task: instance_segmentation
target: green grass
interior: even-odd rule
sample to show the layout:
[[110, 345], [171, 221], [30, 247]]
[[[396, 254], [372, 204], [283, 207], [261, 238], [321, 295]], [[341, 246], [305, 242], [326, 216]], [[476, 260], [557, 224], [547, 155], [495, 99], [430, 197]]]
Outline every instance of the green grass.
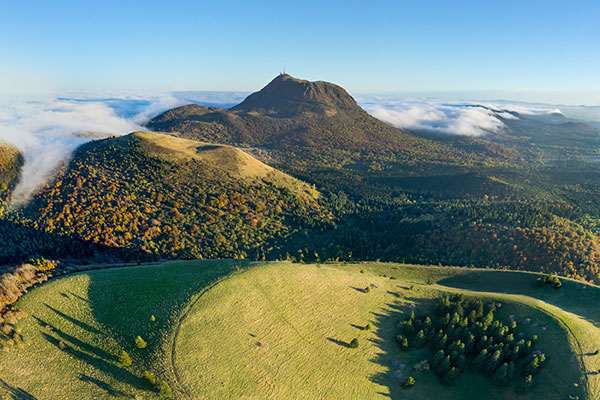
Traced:
[[[396, 342], [397, 324], [413, 302], [419, 311], [427, 309], [442, 293], [457, 292], [502, 302], [498, 317], [503, 320], [514, 314], [519, 321], [528, 316], [539, 324], [519, 328], [540, 335], [539, 345], [548, 355], [547, 363], [534, 380], [534, 391], [521, 399], [595, 398], [600, 391], [598, 375], [581, 373], [600, 369], [600, 356], [587, 355], [600, 347], [599, 312], [594, 306], [600, 298], [599, 288], [563, 279], [562, 289], [538, 288], [535, 274], [377, 263], [308, 265], [286, 263], [254, 263], [225, 260], [213, 261], [172, 262], [159, 265], [91, 271], [53, 280], [27, 294], [17, 305], [29, 315], [17, 323], [25, 342], [0, 353], [0, 398], [76, 399], [157, 398], [157, 393], [145, 386], [142, 376], [146, 370], [169, 383], [177, 398], [320, 399], [332, 398], [509, 399], [515, 396], [512, 389], [497, 388], [483, 375], [466, 370], [452, 387], [442, 386], [432, 372], [414, 372], [413, 365], [429, 356], [427, 350], [400, 351]], [[124, 369], [116, 362], [122, 349], [133, 358], [133, 366]], [[402, 377], [412, 375], [417, 381], [411, 390], [401, 389]], [[134, 345], [138, 335], [148, 343], [142, 350]], [[346, 347], [354, 337], [361, 343], [356, 350]], [[370, 331], [361, 329], [368, 323], [373, 327]], [[59, 341], [68, 346], [60, 350]], [[369, 285], [369, 294], [361, 291]]]
[[[0, 399], [3, 393], [15, 396], [25, 393], [40, 399], [93, 399], [134, 397], [153, 398], [158, 396], [144, 385], [142, 376], [146, 369], [174, 387], [170, 364], [172, 330], [185, 306], [195, 294], [211, 282], [234, 271], [246, 263], [230, 261], [191, 261], [187, 262], [171, 262], [160, 265], [101, 270], [82, 273], [51, 281], [27, 294], [17, 305], [29, 315], [17, 324], [24, 337], [24, 345], [12, 347], [5, 352], [0, 352]], [[133, 366], [123, 369], [117, 363], [119, 352], [124, 349], [132, 356]], [[145, 349], [135, 347], [135, 339], [139, 334], [148, 344]], [[58, 347], [60, 340], [68, 346], [64, 351]], [[150, 321], [152, 314], [157, 319]]]
[[[563, 399], [571, 395], [592, 398], [590, 391], [597, 393], [594, 374], [589, 377], [593, 382], [588, 385], [582, 377], [580, 351], [575, 340], [580, 341], [584, 351], [591, 351], [598, 338], [598, 329], [580, 317], [528, 296], [465, 290], [425, 283], [453, 279], [459, 282], [471, 271], [464, 269], [402, 266], [390, 264], [330, 265], [306, 265], [278, 263], [252, 269], [223, 281], [205, 294], [192, 308], [188, 317], [183, 321], [176, 346], [176, 366], [182, 385], [192, 398], [269, 398], [336, 399], [340, 398], [483, 399], [513, 399], [516, 380], [510, 388], [495, 388], [484, 375], [466, 370], [452, 387], [442, 386], [432, 372], [422, 373], [413, 370], [413, 365], [428, 357], [428, 350], [401, 351], [395, 339], [398, 332], [396, 325], [414, 302], [419, 310], [427, 309], [435, 299], [447, 292], [462, 292], [469, 296], [493, 299], [503, 304], [497, 316], [503, 321], [513, 314], [519, 320], [529, 317], [538, 324], [520, 327], [524, 332], [541, 336], [538, 344], [548, 355], [547, 365], [535, 378], [534, 390], [521, 399]], [[510, 277], [525, 286], [529, 280], [535, 286], [535, 275], [518, 274]], [[416, 379], [416, 385], [408, 391], [401, 388], [402, 377], [410, 375]], [[361, 342], [358, 349], [347, 348], [354, 336]], [[374, 328], [370, 331], [361, 330], [368, 322]], [[371, 286], [369, 294], [359, 290]], [[566, 328], [571, 328], [577, 339]]]

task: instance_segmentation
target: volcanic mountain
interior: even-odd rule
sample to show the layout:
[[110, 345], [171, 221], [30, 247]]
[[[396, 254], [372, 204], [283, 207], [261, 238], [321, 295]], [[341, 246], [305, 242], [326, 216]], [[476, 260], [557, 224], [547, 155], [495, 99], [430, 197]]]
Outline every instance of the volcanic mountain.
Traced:
[[497, 154], [507, 152], [503, 146], [495, 144], [478, 145], [475, 150], [471, 148], [478, 139], [434, 140], [402, 131], [372, 117], [340, 86], [322, 81], [312, 82], [298, 79], [286, 74], [281, 74], [259, 91], [250, 95], [241, 103], [229, 109], [202, 106], [193, 104], [170, 110], [152, 119], [146, 126], [150, 129], [192, 139], [215, 143], [222, 143], [244, 147], [258, 147], [267, 151], [276, 164], [288, 167], [294, 165], [315, 166], [319, 165], [324, 167], [372, 164], [375, 160], [380, 161], [384, 157], [386, 162], [412, 164], [418, 159], [420, 163], [465, 165], [499, 159], [503, 162], [515, 158], [515, 154]]
[[412, 149], [423, 146], [426, 141], [393, 128], [367, 114], [343, 88], [328, 82], [310, 82], [281, 74], [261, 90], [248, 96], [242, 103], [229, 109], [224, 109], [194, 105], [183, 106], [166, 112], [151, 120], [147, 126], [153, 130], [167, 132], [176, 132], [183, 137], [206, 141], [246, 146], [262, 146], [274, 149], [290, 146], [313, 147], [323, 150], [342, 150], [354, 152]]

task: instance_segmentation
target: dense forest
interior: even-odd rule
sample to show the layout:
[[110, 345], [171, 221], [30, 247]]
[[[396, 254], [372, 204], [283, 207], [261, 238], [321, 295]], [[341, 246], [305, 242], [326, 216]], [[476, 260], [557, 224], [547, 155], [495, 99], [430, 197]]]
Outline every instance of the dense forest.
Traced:
[[[548, 121], [535, 125], [530, 118], [514, 129], [512, 139], [505, 141], [402, 132], [368, 116], [344, 90], [329, 83], [300, 81], [284, 74], [234, 108], [227, 110], [192, 105], [171, 110], [150, 121], [148, 126], [165, 133], [138, 133], [83, 144], [25, 208], [6, 213], [0, 218], [0, 264], [18, 263], [37, 256], [81, 262], [136, 261], [169, 258], [219, 258], [288, 259], [298, 261], [347, 260], [373, 260], [530, 270], [554, 273], [595, 282], [600, 281], [600, 202], [599, 165], [583, 156], [597, 149], [597, 138], [586, 128], [564, 137], [566, 126], [558, 116], [556, 132]], [[8, 168], [2, 184], [12, 189], [20, 161], [16, 153], [3, 151], [1, 168]], [[563, 146], [564, 157], [556, 159], [556, 147]], [[531, 129], [526, 145], [520, 144], [527, 128]]]

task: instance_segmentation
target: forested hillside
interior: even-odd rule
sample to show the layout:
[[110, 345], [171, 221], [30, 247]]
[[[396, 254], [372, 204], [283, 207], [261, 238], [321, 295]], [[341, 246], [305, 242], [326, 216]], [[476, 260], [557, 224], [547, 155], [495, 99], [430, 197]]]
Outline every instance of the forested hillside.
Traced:
[[35, 227], [48, 232], [76, 235], [88, 243], [119, 249], [126, 249], [125, 256], [131, 258], [263, 258], [266, 253], [281, 248], [289, 237], [300, 230], [329, 223], [329, 216], [322, 211], [316, 200], [319, 194], [306, 185], [263, 164], [237, 149], [225, 146], [215, 146], [149, 133], [134, 133], [126, 136], [88, 143], [77, 150], [68, 166], [61, 171], [52, 184], [45, 187], [24, 211], [24, 215], [34, 222]]
[[[536, 132], [524, 147], [513, 139], [503, 141], [402, 132], [367, 115], [341, 87], [324, 82], [309, 82], [282, 75], [235, 107], [228, 110], [191, 105], [168, 111], [149, 122], [149, 126], [164, 133], [143, 132], [91, 142], [78, 148], [72, 158], [24, 209], [9, 213], [0, 219], [0, 263], [19, 262], [39, 256], [83, 262], [169, 258], [211, 258], [290, 259], [298, 261], [341, 260], [373, 260], [530, 270], [557, 273], [590, 281], [599, 281], [600, 244], [600, 166], [574, 154], [593, 151], [595, 137], [587, 132], [575, 134], [577, 146], [551, 142], [561, 133]], [[558, 162], [548, 157], [551, 148], [564, 150], [565, 156]], [[530, 118], [512, 136], [524, 137], [526, 128], [536, 122]], [[13, 155], [12, 172], [2, 177], [16, 176], [19, 157]], [[551, 129], [551, 124], [544, 119], [543, 129]], [[16, 180], [8, 179], [6, 185], [9, 190]]]
[[10, 195], [16, 184], [17, 183], [22, 163], [22, 157], [16, 149], [8, 144], [0, 143], [0, 208], [3, 203], [10, 199]]

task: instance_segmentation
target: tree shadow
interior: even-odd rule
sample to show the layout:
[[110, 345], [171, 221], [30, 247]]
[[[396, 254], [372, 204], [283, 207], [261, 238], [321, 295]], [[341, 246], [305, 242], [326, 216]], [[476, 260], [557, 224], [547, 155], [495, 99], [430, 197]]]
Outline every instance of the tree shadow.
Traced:
[[340, 346], [346, 348], [350, 348], [350, 347], [349, 343], [346, 342], [341, 340], [329, 337], [328, 336], [327, 340]]
[[0, 378], [0, 390], [7, 392], [10, 397], [10, 399], [15, 400], [37, 400], [37, 398], [28, 392], [21, 388], [12, 386]]
[[[111, 339], [117, 342], [121, 348], [128, 352], [134, 361], [136, 371], [150, 371], [156, 374], [159, 379], [169, 381], [176, 392], [181, 390], [171, 372], [177, 365], [174, 359], [175, 347], [165, 346], [165, 332], [174, 332], [177, 328], [183, 312], [194, 304], [189, 302], [198, 300], [200, 295], [220, 279], [235, 271], [249, 267], [255, 263], [244, 260], [205, 260], [201, 261], [182, 261], [165, 265], [135, 267], [106, 270], [100, 270], [90, 274], [87, 295], [93, 316], [102, 326], [106, 326], [111, 335]], [[148, 343], [145, 349], [139, 349], [134, 346], [133, 338], [139, 335]], [[150, 315], [155, 316], [155, 321], [150, 321]], [[136, 283], [132, 291], [132, 282]], [[166, 349], [170, 354], [165, 354]]]
[[55, 333], [60, 339], [64, 341], [75, 345], [86, 352], [94, 354], [96, 357], [110, 361], [115, 361], [115, 357], [103, 350], [97, 347], [82, 341], [52, 325], [48, 323], [34, 315], [33, 317], [38, 323], [41, 327], [45, 328], [50, 332]]
[[79, 380], [83, 382], [90, 383], [95, 385], [106, 392], [111, 396], [116, 397], [125, 397], [132, 398], [134, 397], [120, 390], [114, 388], [110, 385], [98, 379], [89, 376], [84, 374], [79, 376]]
[[372, 361], [383, 366], [386, 370], [370, 377], [370, 381], [389, 388], [389, 393], [378, 392], [379, 394], [393, 399], [406, 398], [407, 394], [406, 389], [402, 389], [402, 381], [411, 372], [412, 366], [407, 360], [407, 353], [401, 350], [396, 338], [399, 333], [397, 327], [398, 323], [403, 320], [414, 310], [417, 320], [433, 305], [435, 300], [410, 297], [400, 300], [396, 300], [386, 305], [378, 312], [372, 312], [372, 324], [375, 328], [375, 335], [368, 339], [372, 343], [379, 349], [376, 356]]
[[144, 388], [143, 383], [141, 379], [129, 371], [113, 363], [75, 348], [76, 344], [74, 343], [65, 342], [66, 347], [61, 348], [61, 340], [51, 335], [50, 333], [42, 332], [42, 336], [50, 343], [55, 346], [60, 350], [68, 354], [73, 357], [78, 359], [110, 376], [117, 381], [131, 386], [142, 391]]
[[356, 329], [361, 330], [365, 330], [365, 326], [363, 326], [351, 323], [350, 326], [351, 326]]
[[104, 333], [95, 328], [68, 315], [54, 308], [46, 303], [44, 303], [45, 306], [52, 311], [58, 315], [72, 323], [77, 326], [91, 333], [100, 335], [104, 335]]
[[70, 300], [75, 298], [89, 304], [89, 301], [86, 299], [76, 294], [71, 291], [65, 293], [64, 292], [60, 293], [62, 296]]
[[352, 286], [350, 286], [350, 288], [361, 293], [367, 293], [367, 292], [366, 288], [360, 288]]

